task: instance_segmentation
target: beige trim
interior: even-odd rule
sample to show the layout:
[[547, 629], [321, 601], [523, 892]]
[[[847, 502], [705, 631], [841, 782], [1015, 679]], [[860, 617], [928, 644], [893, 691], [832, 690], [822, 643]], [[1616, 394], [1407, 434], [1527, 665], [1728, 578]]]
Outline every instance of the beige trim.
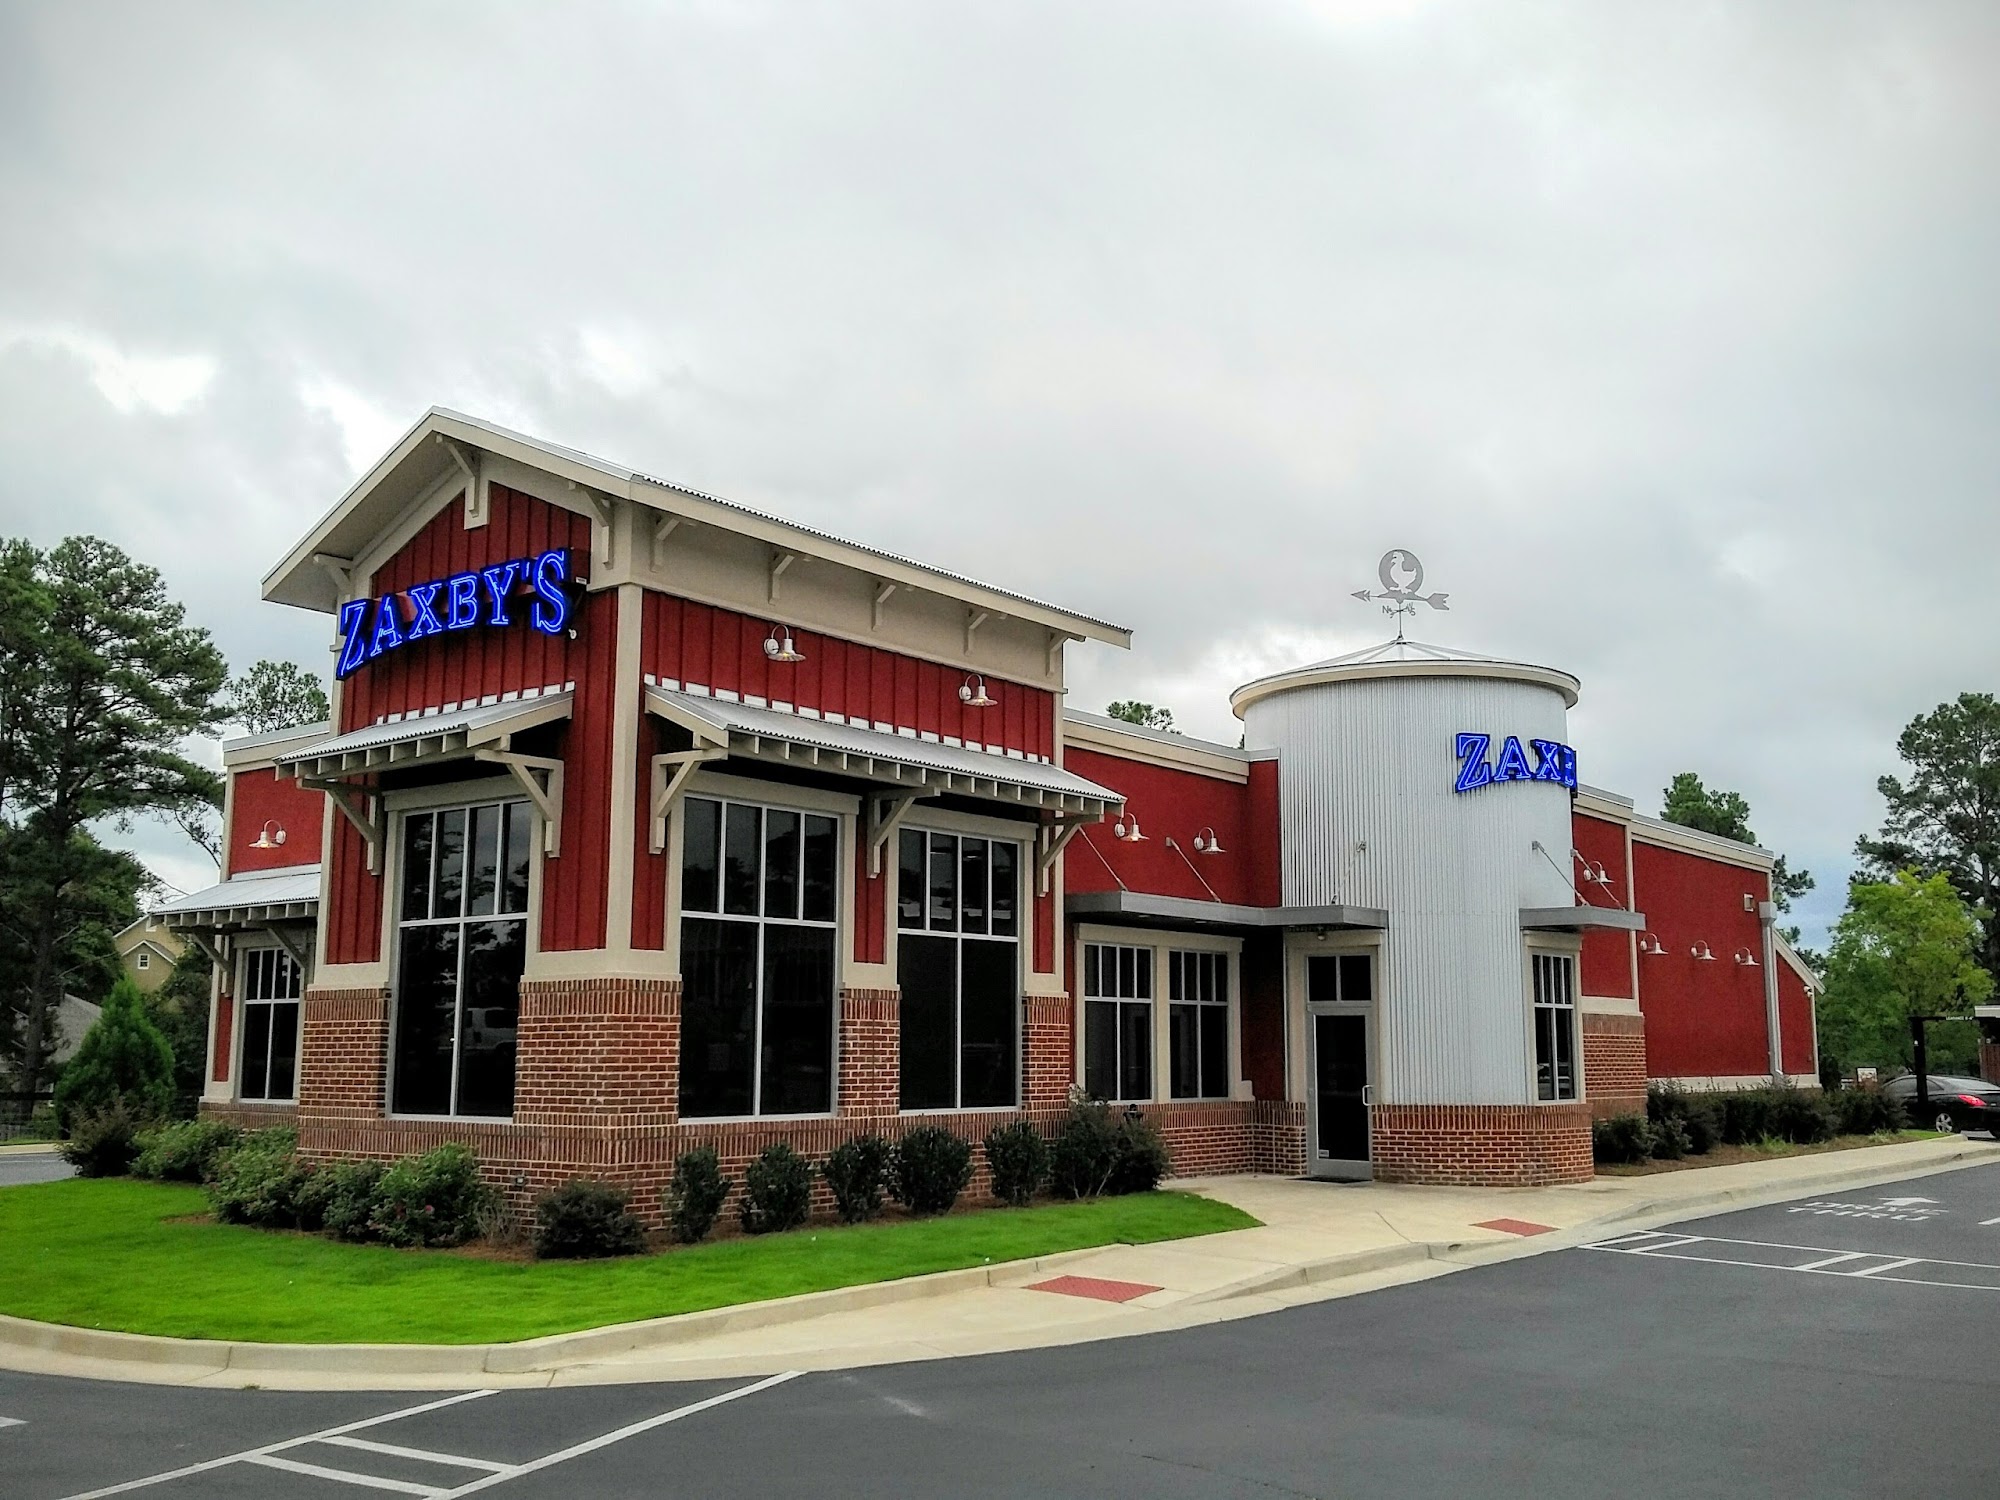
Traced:
[[1241, 785], [1249, 780], [1249, 760], [1219, 753], [1196, 741], [1183, 745], [1168, 744], [1155, 737], [1124, 733], [1066, 712], [1061, 718], [1065, 747], [1075, 747], [1123, 759], [1175, 770], [1190, 772]]
[[1749, 845], [1654, 818], [1634, 816], [1630, 824], [1634, 841], [1769, 874], [1774, 867], [1776, 856], [1759, 846]]
[[1641, 1016], [1642, 1012], [1638, 1001], [1621, 997], [1590, 996], [1585, 994], [1579, 998], [1579, 1008], [1583, 1013], [1612, 1015]]
[[1077, 924], [1073, 931], [1068, 956], [1076, 981], [1072, 987], [1073, 1079], [1081, 1081], [1084, 1076], [1085, 1056], [1084, 996], [1082, 992], [1083, 950], [1087, 944], [1149, 949], [1152, 953], [1151, 1093], [1144, 1102], [1175, 1103], [1170, 1091], [1171, 1041], [1169, 978], [1169, 955], [1172, 951], [1221, 953], [1231, 956], [1227, 997], [1230, 1093], [1224, 1098], [1236, 1098], [1244, 1081], [1242, 1074], [1240, 1036], [1242, 960], [1242, 939], [1166, 929]]
[[631, 951], [635, 861], [634, 846], [641, 772], [638, 751], [639, 730], [642, 712], [640, 676], [643, 594], [636, 584], [620, 584], [618, 592], [609, 807], [610, 831], [607, 873], [608, 899], [606, 953], [621, 955]]
[[1240, 719], [1255, 702], [1275, 694], [1313, 686], [1353, 681], [1422, 677], [1473, 678], [1523, 682], [1552, 689], [1562, 694], [1568, 707], [1575, 707], [1580, 689], [1579, 679], [1557, 669], [1522, 663], [1450, 660], [1390, 660], [1320, 665], [1278, 674], [1241, 686], [1231, 695], [1230, 708]]

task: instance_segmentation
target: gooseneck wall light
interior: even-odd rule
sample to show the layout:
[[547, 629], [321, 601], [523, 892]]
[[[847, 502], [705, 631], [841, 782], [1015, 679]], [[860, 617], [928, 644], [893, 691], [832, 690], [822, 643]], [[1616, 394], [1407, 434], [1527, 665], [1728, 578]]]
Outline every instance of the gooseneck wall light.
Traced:
[[969, 707], [981, 709], [995, 705], [996, 700], [989, 696], [982, 676], [975, 674], [968, 677], [958, 690], [959, 699]]
[[797, 649], [788, 627], [773, 624], [764, 644], [764, 651], [767, 657], [774, 662], [795, 663], [806, 659]]
[[1214, 855], [1226, 852], [1220, 844], [1219, 837], [1211, 825], [1199, 831], [1192, 839], [1192, 846], [1196, 853]]
[[1711, 962], [1715, 961], [1715, 957], [1708, 943], [1704, 940], [1696, 943], [1690, 950], [1692, 956], [1696, 961]]
[[1122, 809], [1114, 822], [1113, 833], [1116, 838], [1129, 843], [1146, 841], [1147, 837], [1141, 830], [1137, 816], [1128, 809]]

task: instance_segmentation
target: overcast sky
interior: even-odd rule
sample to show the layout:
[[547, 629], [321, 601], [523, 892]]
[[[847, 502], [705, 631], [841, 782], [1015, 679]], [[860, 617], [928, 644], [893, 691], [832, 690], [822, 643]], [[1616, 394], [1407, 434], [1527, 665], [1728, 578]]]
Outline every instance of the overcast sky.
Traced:
[[[1243, 679], [1377, 641], [1386, 622], [1351, 598], [1390, 546], [1415, 549], [1452, 611], [1420, 620], [1420, 638], [1564, 666], [1585, 683], [1571, 726], [1585, 777], [1658, 811], [1660, 787], [1682, 768], [1749, 796], [1759, 836], [1820, 875], [1807, 935], [1836, 914], [1853, 838], [1881, 815], [1873, 784], [1911, 716], [1995, 680], [2000, 234], [2000, 7], [1984, 4], [1416, 3], [758, 5], [0, 3], [0, 535], [102, 534], [159, 568], [235, 664], [285, 654], [325, 670], [327, 620], [259, 602], [264, 572], [427, 405], [443, 404], [1133, 627], [1134, 651], [1075, 650], [1071, 704], [1134, 696], [1168, 706], [1186, 730], [1236, 742], [1226, 694]], [[173, 834], [129, 836], [167, 880], [204, 885], [214, 871]]]

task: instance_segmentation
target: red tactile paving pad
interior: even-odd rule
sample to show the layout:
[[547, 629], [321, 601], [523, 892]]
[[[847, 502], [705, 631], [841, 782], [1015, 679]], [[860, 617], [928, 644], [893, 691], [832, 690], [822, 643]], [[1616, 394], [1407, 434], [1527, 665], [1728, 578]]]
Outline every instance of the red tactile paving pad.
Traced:
[[1472, 1226], [1523, 1236], [1529, 1236], [1552, 1232], [1553, 1227], [1511, 1218], [1502, 1218], [1479, 1223]]
[[1118, 1303], [1123, 1303], [1163, 1288], [1157, 1286], [1114, 1280], [1068, 1275], [1063, 1275], [1040, 1283], [1030, 1284], [1027, 1289]]

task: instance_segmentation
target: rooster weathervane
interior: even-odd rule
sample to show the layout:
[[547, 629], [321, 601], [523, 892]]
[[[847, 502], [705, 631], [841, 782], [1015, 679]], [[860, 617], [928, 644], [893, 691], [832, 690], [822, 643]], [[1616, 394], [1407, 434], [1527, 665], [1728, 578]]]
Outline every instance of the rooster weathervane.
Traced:
[[1395, 618], [1398, 642], [1403, 642], [1406, 617], [1415, 613], [1416, 607], [1421, 602], [1438, 611], [1448, 611], [1448, 594], [1441, 592], [1423, 595], [1424, 569], [1416, 554], [1406, 549], [1394, 549], [1384, 555], [1378, 565], [1378, 577], [1382, 586], [1380, 592], [1372, 593], [1366, 589], [1353, 592], [1352, 597], [1363, 602], [1382, 601], [1383, 612]]

